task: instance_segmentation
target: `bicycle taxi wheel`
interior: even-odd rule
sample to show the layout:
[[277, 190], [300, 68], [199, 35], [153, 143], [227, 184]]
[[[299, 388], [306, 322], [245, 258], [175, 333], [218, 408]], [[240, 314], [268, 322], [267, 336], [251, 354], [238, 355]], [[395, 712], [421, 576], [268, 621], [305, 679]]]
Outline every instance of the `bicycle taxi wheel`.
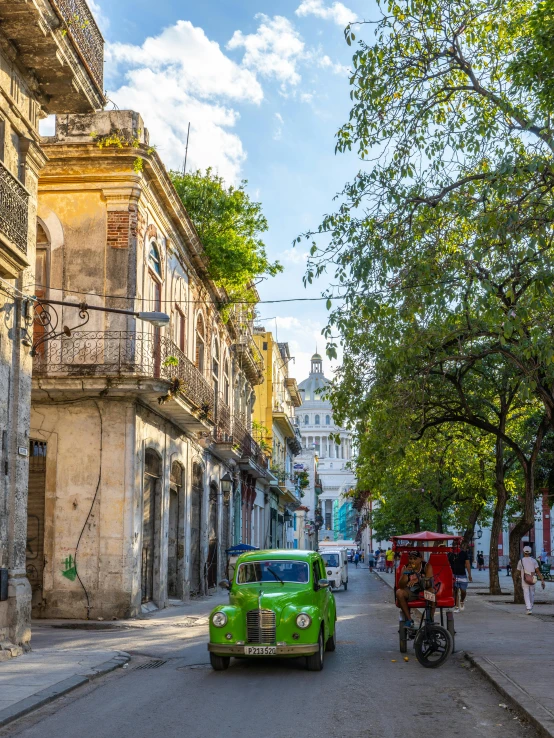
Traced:
[[427, 668], [436, 668], [442, 665], [448, 658], [451, 654], [453, 649], [453, 640], [451, 634], [443, 627], [437, 624], [426, 624], [417, 632], [414, 643], [414, 648], [417, 660], [423, 666]]

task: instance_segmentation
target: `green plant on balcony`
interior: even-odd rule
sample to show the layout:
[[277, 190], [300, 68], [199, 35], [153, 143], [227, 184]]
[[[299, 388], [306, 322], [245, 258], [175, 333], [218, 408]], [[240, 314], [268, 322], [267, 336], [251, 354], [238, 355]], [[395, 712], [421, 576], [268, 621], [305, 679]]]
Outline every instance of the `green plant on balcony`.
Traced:
[[166, 394], [161, 396], [157, 398], [159, 404], [162, 405], [166, 403], [183, 391], [184, 385], [181, 379], [176, 377], [171, 380], [171, 384]]

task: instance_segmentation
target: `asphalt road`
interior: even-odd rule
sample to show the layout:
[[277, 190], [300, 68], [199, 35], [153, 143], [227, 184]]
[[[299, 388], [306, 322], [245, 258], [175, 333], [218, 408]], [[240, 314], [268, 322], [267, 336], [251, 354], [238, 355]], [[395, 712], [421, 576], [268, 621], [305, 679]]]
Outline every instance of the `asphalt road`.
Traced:
[[[409, 646], [407, 663], [397, 649], [397, 610], [391, 602], [391, 590], [366, 569], [351, 568], [349, 590], [335, 593], [339, 610], [337, 652], [327, 654], [323, 672], [307, 672], [303, 660], [234, 660], [226, 672], [212, 672], [206, 651], [207, 627], [193, 637], [175, 636], [178, 628], [149, 638], [142, 653], [138, 645], [128, 669], [121, 670], [72, 694], [0, 731], [0, 736], [18, 736], [22, 738], [147, 738], [215, 738], [297, 738], [301, 736], [324, 736], [328, 738], [403, 738], [407, 736], [460, 736], [464, 738], [536, 738], [536, 733], [513, 712], [498, 705], [504, 701], [491, 686], [455, 653], [439, 670], [423, 669]], [[136, 668], [149, 665], [157, 654], [164, 663], [156, 668]]]

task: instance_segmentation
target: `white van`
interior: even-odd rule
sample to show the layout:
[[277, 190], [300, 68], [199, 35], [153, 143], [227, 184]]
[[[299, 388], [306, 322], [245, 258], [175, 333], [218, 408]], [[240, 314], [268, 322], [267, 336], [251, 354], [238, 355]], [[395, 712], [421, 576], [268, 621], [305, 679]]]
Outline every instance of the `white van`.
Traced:
[[326, 547], [319, 551], [325, 563], [327, 578], [331, 587], [336, 589], [343, 586], [346, 592], [348, 585], [348, 565], [347, 554], [344, 549], [330, 549]]

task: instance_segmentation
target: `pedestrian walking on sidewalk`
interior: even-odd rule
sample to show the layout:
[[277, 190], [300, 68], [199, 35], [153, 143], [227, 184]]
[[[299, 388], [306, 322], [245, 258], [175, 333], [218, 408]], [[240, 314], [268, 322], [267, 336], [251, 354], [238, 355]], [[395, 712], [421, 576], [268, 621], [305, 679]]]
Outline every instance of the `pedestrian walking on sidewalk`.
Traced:
[[448, 556], [454, 577], [454, 589], [455, 607], [454, 612], [459, 612], [464, 610], [468, 584], [472, 579], [470, 563], [470, 558], [468, 552], [468, 546], [465, 542], [461, 544], [461, 550], [457, 553], [451, 552]]
[[368, 561], [369, 571], [372, 572], [375, 565], [375, 561], [374, 554], [370, 551], [369, 550], [368, 557]]
[[359, 560], [359, 555], [357, 551], [356, 552], [354, 555], [354, 560], [355, 566], [357, 569]]
[[517, 570], [521, 572], [523, 592], [528, 615], [531, 615], [534, 603], [535, 593], [535, 585], [537, 578], [541, 579], [541, 585], [544, 590], [545, 584], [538, 562], [531, 555], [532, 550], [529, 546], [525, 546], [523, 550], [523, 557], [518, 563]]
[[392, 573], [394, 566], [394, 553], [390, 547], [389, 547], [386, 552], [385, 556], [386, 562], [386, 569], [387, 573]]

